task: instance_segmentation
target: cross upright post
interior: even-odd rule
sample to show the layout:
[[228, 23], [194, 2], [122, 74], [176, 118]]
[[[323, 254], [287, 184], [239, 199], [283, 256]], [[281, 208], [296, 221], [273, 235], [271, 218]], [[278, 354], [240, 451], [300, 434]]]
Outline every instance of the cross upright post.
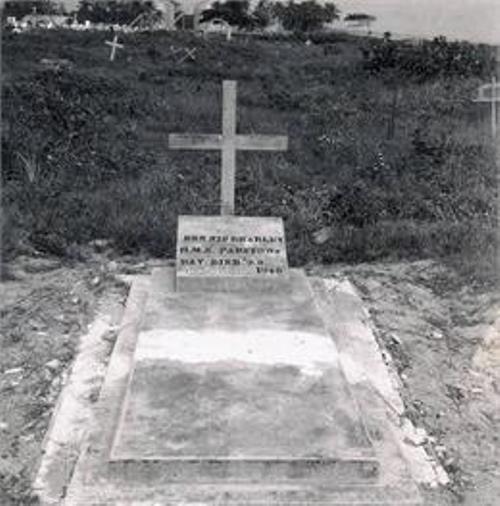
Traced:
[[235, 190], [236, 149], [236, 81], [223, 81], [223, 138], [225, 141], [222, 146], [222, 167], [221, 190], [221, 206], [223, 214], [234, 214]]
[[288, 136], [254, 135], [242, 135], [236, 133], [236, 81], [223, 81], [223, 95], [222, 134], [169, 134], [169, 149], [217, 150], [221, 151], [221, 164], [222, 168], [221, 187], [221, 215], [233, 215], [235, 211], [235, 186], [236, 154], [238, 150], [248, 151], [252, 150], [281, 151], [287, 150], [288, 144]]

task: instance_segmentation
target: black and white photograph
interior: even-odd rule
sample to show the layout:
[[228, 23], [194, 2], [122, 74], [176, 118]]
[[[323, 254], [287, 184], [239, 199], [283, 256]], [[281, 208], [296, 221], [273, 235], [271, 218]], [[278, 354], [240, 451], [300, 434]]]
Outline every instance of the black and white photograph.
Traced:
[[500, 0], [0, 0], [1, 25], [0, 304], [0, 506], [500, 506]]

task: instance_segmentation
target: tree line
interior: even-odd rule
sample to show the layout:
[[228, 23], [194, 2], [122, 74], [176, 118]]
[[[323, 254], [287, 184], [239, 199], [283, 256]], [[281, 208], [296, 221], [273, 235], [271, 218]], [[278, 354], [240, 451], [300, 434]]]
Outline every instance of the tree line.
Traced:
[[313, 0], [305, 0], [299, 3], [291, 2], [285, 3], [269, 0], [260, 0], [254, 9], [250, 10], [250, 4], [248, 0], [228, 0], [224, 2], [215, 1], [211, 7], [202, 12], [202, 21], [208, 21], [215, 18], [220, 18], [235, 26], [244, 29], [264, 28], [278, 22], [287, 30], [295, 32], [305, 32], [320, 29], [324, 24], [339, 18], [340, 12], [333, 2], [322, 5]]
[[[314, 0], [304, 0], [298, 4], [290, 0], [286, 3], [270, 0], [259, 0], [258, 4], [252, 10], [249, 0], [227, 0], [225, 1], [216, 1], [209, 7], [202, 12], [201, 21], [209, 21], [216, 18], [222, 19], [231, 25], [243, 29], [253, 29], [264, 28], [275, 23], [280, 23], [284, 29], [296, 32], [305, 32], [320, 29], [324, 24], [339, 18], [340, 12], [334, 3], [319, 4]], [[32, 13], [53, 15], [58, 14], [74, 15], [79, 22], [89, 21], [95, 23], [106, 23], [129, 24], [139, 15], [143, 13], [160, 13], [153, 0], [80, 0], [77, 8], [70, 12], [66, 11], [64, 4], [50, 0], [7, 0], [2, 11], [2, 19], [12, 15], [18, 19]]]

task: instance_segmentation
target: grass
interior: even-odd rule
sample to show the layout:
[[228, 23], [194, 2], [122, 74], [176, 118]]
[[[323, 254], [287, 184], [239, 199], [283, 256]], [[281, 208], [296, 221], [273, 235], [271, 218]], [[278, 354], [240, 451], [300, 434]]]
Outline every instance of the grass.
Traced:
[[[363, 64], [363, 51], [371, 41], [349, 37], [329, 38], [309, 46], [298, 40], [203, 40], [186, 33], [131, 34], [120, 37], [126, 46], [110, 64], [105, 33], [49, 31], [3, 36], [3, 138], [2, 143], [4, 226], [4, 252], [12, 257], [23, 242], [63, 255], [70, 245], [101, 237], [112, 239], [120, 252], [145, 251], [157, 256], [174, 256], [176, 220], [178, 213], [217, 214], [220, 170], [218, 154], [168, 151], [168, 132], [219, 132], [221, 119], [221, 80], [238, 79], [238, 131], [290, 135], [288, 153], [252, 153], [238, 154], [237, 191], [237, 214], [284, 216], [290, 263], [375, 260], [385, 258], [460, 257], [493, 256], [495, 180], [494, 148], [488, 137], [488, 110], [470, 100], [484, 76], [478, 75], [451, 75], [422, 80], [368, 71]], [[74, 67], [56, 72], [42, 68], [41, 58], [66, 58]], [[313, 234], [323, 227], [333, 227], [333, 238], [320, 246], [314, 243]], [[195, 61], [179, 62], [183, 48], [197, 48]], [[395, 85], [399, 96], [394, 109]]]

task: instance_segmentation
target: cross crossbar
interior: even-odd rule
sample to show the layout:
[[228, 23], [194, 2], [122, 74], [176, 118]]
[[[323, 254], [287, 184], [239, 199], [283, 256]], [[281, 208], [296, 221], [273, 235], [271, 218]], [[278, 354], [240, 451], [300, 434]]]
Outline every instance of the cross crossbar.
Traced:
[[[224, 144], [224, 137], [219, 134], [170, 134], [169, 139], [169, 147], [172, 149], [213, 150], [220, 150]], [[247, 135], [238, 135], [235, 139], [235, 150], [248, 151], [256, 150], [263, 151], [283, 151], [287, 149], [288, 140], [286, 136]]]
[[500, 83], [494, 83], [490, 84], [486, 84], [481, 86], [478, 90], [478, 95], [474, 102], [500, 102]]

